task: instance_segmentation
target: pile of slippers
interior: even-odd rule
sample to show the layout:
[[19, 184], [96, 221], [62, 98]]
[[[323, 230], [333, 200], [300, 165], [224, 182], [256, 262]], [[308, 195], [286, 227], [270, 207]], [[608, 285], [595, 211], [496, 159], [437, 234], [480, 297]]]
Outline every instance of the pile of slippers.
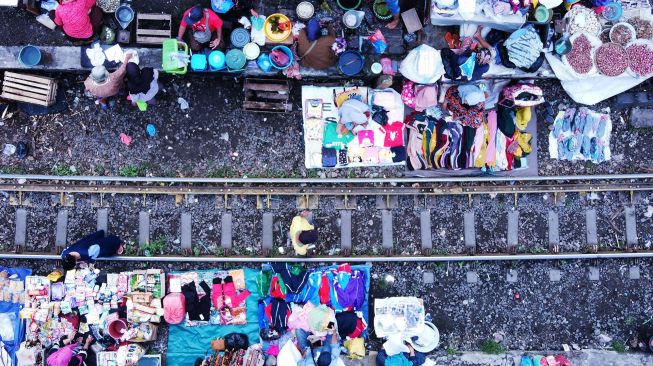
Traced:
[[571, 364], [567, 357], [563, 355], [549, 356], [535, 355], [533, 356], [525, 354], [521, 356], [520, 366], [571, 366]]

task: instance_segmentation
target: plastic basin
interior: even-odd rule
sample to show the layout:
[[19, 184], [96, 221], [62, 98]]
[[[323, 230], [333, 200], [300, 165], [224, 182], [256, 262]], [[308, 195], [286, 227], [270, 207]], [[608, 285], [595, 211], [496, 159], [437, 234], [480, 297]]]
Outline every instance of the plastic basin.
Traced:
[[127, 322], [123, 319], [116, 319], [108, 323], [107, 326], [108, 332], [111, 337], [115, 339], [120, 339], [125, 332], [127, 328]]
[[354, 10], [361, 6], [362, 0], [337, 0], [337, 3], [339, 7], [345, 10]]
[[349, 50], [344, 52], [340, 55], [338, 64], [340, 71], [344, 74], [348, 76], [352, 76], [356, 75], [361, 72], [364, 66], [364, 59], [362, 55], [358, 52]]
[[280, 70], [283, 70], [289, 67], [293, 62], [293, 56], [292, 52], [288, 47], [279, 45], [281, 46], [277, 46], [273, 47], [272, 52], [279, 50], [283, 51], [288, 57], [289, 60], [287, 65], [277, 65], [273, 60], [271, 56], [270, 58], [270, 62], [273, 67]]
[[202, 71], [206, 70], [207, 66], [207, 59], [206, 55], [202, 54], [193, 54], [190, 61], [192, 69], [198, 71]]
[[18, 57], [19, 62], [24, 65], [30, 67], [38, 65], [41, 60], [41, 51], [37, 47], [30, 45], [25, 45], [20, 51]]
[[224, 68], [225, 68], [225, 64], [226, 60], [225, 55], [222, 51], [217, 50], [213, 50], [209, 55], [208, 60], [209, 65], [212, 70], [220, 70]]

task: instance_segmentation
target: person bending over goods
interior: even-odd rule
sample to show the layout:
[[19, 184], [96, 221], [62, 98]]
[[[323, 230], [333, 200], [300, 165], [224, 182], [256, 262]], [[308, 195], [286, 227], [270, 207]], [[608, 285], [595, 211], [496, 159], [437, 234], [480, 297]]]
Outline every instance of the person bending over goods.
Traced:
[[82, 261], [92, 263], [98, 258], [105, 258], [123, 254], [124, 246], [120, 238], [115, 235], [110, 235], [106, 236], [104, 230], [100, 230], [92, 234], [86, 236], [64, 250], [61, 255], [65, 272], [66, 271], [74, 269], [78, 261]]
[[96, 66], [92, 69], [91, 73], [84, 83], [86, 90], [96, 98], [97, 102], [103, 109], [106, 107], [107, 99], [118, 94], [124, 85], [124, 79], [126, 72], [126, 68], [127, 64], [132, 57], [132, 53], [126, 53], [124, 61], [118, 69], [112, 73], [109, 73], [104, 65]]
[[312, 215], [311, 211], [304, 211], [299, 215], [294, 217], [291, 223], [289, 233], [292, 244], [296, 254], [299, 256], [306, 256], [308, 249], [312, 249], [315, 245], [311, 245], [316, 242], [318, 238], [318, 232], [314, 226]]
[[102, 28], [104, 13], [96, 4], [96, 0], [60, 0], [60, 4], [55, 11], [54, 21], [58, 26], [62, 27], [64, 32], [68, 39], [74, 42], [91, 42], [95, 36], [99, 34]]
[[219, 16], [213, 11], [209, 9], [205, 9], [198, 5], [196, 5], [186, 11], [183, 16], [178, 33], [177, 40], [181, 42], [186, 32], [187, 27], [191, 27], [191, 32], [189, 45], [192, 51], [197, 52], [208, 46], [212, 49], [218, 48], [222, 41], [222, 27], [223, 23]]

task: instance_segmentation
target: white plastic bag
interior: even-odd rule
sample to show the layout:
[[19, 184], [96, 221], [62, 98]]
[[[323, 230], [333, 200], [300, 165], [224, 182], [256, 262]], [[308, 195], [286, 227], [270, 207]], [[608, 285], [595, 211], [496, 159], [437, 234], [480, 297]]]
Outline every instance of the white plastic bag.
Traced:
[[94, 66], [98, 66], [103, 65], [106, 59], [105, 55], [99, 44], [100, 43], [95, 43], [92, 47], [87, 49], [86, 52], [91, 64]]
[[420, 45], [409, 52], [405, 59], [401, 62], [400, 71], [403, 76], [416, 83], [421, 84], [433, 84], [439, 80], [445, 72], [441, 57], [440, 51], [433, 48], [427, 45]]

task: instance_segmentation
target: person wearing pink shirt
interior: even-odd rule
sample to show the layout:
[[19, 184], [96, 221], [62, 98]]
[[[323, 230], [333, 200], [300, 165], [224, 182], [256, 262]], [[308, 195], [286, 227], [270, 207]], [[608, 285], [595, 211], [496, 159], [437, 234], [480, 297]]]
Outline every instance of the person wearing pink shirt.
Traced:
[[71, 41], [76, 42], [91, 41], [95, 35], [99, 34], [102, 28], [104, 13], [96, 4], [96, 0], [60, 0], [60, 4], [55, 11], [55, 16], [54, 21], [58, 26], [62, 27], [65, 34]]

